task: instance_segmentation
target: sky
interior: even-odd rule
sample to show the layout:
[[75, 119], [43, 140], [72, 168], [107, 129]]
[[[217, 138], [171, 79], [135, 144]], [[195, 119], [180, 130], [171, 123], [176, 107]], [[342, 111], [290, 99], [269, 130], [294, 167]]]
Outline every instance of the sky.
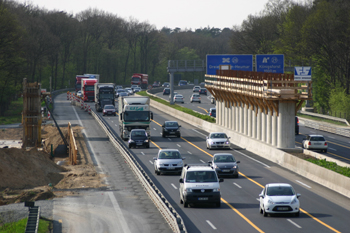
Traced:
[[262, 11], [268, 0], [174, 0], [170, 1], [166, 0], [14, 0], [20, 3], [30, 3], [35, 6], [49, 10], [65, 11], [74, 15], [89, 8], [95, 8], [118, 16], [128, 21], [132, 18], [140, 22], [147, 22], [159, 29], [166, 27], [173, 29], [177, 27], [183, 29], [196, 29], [208, 27], [218, 28], [222, 29], [226, 27], [231, 28], [234, 26], [240, 26], [245, 19], [250, 15], [255, 15]]

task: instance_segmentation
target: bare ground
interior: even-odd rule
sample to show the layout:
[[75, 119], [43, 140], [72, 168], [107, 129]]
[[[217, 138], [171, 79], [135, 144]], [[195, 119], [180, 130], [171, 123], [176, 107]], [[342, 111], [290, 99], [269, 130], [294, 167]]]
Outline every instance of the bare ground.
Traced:
[[[96, 172], [88, 150], [85, 144], [84, 138], [81, 132], [82, 128], [78, 126], [73, 127], [78, 149], [77, 165], [68, 165], [68, 157], [56, 156], [52, 157], [50, 154], [52, 143], [54, 151], [58, 145], [64, 144], [62, 139], [56, 127], [52, 125], [42, 126], [42, 138], [44, 142], [43, 149], [40, 151], [36, 149], [27, 150], [11, 148], [5, 149], [0, 149], [0, 205], [30, 201], [52, 199], [50, 198], [65, 196], [74, 194], [76, 190], [90, 188], [99, 188], [105, 186], [102, 181], [102, 176]], [[10, 129], [0, 130], [0, 140], [21, 140], [23, 135], [23, 128], [14, 128]], [[67, 127], [61, 127], [63, 135], [67, 136]], [[67, 165], [57, 165], [57, 163], [62, 163]]]

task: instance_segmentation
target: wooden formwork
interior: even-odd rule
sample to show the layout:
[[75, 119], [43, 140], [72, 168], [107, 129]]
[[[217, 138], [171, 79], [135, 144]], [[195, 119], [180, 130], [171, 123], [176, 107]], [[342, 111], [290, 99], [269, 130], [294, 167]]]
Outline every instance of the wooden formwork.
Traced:
[[73, 131], [71, 125], [70, 121], [68, 124], [68, 130], [67, 135], [69, 143], [69, 161], [71, 165], [77, 165], [77, 147]]
[[22, 148], [31, 147], [36, 147], [41, 146], [41, 124], [42, 120], [41, 113], [41, 88], [39, 83], [27, 83], [27, 79], [25, 77], [23, 80], [23, 104], [22, 121], [23, 127], [23, 143]]

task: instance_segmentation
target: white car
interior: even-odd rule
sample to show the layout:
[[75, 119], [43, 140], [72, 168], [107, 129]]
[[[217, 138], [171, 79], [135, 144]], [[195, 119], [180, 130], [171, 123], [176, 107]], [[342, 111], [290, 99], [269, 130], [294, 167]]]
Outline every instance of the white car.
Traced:
[[222, 132], [212, 132], [214, 133], [210, 133], [206, 138], [206, 145], [207, 149], [231, 149], [230, 146], [230, 137], [226, 137], [228, 136], [224, 133]]
[[182, 95], [180, 94], [176, 94], [178, 95], [174, 95], [174, 103], [179, 102], [180, 103], [184, 103], [184, 99]]
[[82, 97], [82, 92], [80, 91], [78, 91], [76, 95], [79, 97]]
[[295, 192], [293, 188], [290, 184], [282, 183], [271, 183], [266, 185], [262, 191], [259, 195], [260, 200], [259, 211], [265, 218], [269, 214], [288, 213], [293, 214], [298, 217], [300, 213], [300, 203], [298, 199], [301, 195], [301, 194]]
[[302, 143], [302, 147], [308, 149], [320, 150], [326, 153], [327, 153], [328, 145], [328, 144], [325, 139], [322, 135], [307, 135], [307, 137], [303, 139]]
[[128, 94], [129, 95], [133, 95], [134, 93], [132, 89], [130, 88], [126, 88], [124, 89]]
[[[178, 93], [177, 92], [173, 92], [173, 96], [177, 95]], [[171, 99], [171, 92], [169, 95], [169, 102]]]
[[158, 156], [153, 158], [154, 160], [154, 169], [156, 174], [159, 175], [162, 173], [174, 173], [181, 174], [183, 167], [183, 160], [186, 158], [182, 158], [180, 153], [178, 149], [163, 149], [158, 151]]
[[192, 94], [192, 97], [191, 95], [190, 100], [191, 104], [193, 102], [197, 102], [201, 103], [201, 98], [199, 94]]

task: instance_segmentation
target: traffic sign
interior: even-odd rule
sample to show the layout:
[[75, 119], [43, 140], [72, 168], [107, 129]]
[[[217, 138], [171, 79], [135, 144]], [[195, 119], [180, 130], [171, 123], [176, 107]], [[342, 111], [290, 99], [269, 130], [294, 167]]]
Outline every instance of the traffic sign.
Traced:
[[220, 70], [220, 65], [230, 65], [232, 70], [252, 71], [253, 69], [253, 55], [238, 55], [226, 54], [220, 55], [212, 54], [208, 54], [207, 57], [206, 61], [207, 69], [207, 74], [212, 75], [216, 75], [216, 70]]
[[259, 72], [281, 73], [284, 73], [284, 55], [282, 54], [266, 54], [262, 55], [256, 55], [256, 71]]
[[311, 68], [310, 66], [307, 66], [303, 67], [295, 67], [294, 76], [294, 80], [302, 80], [311, 81]]

